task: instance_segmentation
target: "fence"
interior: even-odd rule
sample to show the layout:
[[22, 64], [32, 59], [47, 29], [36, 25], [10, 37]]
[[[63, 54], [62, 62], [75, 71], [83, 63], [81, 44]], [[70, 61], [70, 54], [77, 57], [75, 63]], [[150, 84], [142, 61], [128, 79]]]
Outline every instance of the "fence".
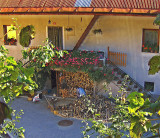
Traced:
[[108, 59], [111, 61], [116, 65], [122, 66], [126, 67], [127, 63], [126, 65], [127, 59], [127, 54], [125, 53], [118, 52], [114, 52], [109, 50], [109, 46], [108, 49]]

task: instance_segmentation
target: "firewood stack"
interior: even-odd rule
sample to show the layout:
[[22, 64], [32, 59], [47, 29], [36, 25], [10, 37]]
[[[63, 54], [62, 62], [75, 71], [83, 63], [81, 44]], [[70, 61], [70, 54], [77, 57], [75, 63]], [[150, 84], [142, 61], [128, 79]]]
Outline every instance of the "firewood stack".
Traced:
[[[80, 87], [84, 89], [87, 94], [93, 93], [94, 89], [94, 83], [89, 77], [87, 73], [79, 72], [62, 72], [62, 74], [61, 73], [57, 74], [60, 75], [60, 74], [62, 75], [57, 77], [60, 79], [57, 80], [58, 88], [59, 96], [66, 97], [76, 97], [77, 95], [76, 91], [78, 87], [79, 89]], [[65, 85], [67, 86], [63, 87], [64, 85], [64, 81], [66, 83]]]

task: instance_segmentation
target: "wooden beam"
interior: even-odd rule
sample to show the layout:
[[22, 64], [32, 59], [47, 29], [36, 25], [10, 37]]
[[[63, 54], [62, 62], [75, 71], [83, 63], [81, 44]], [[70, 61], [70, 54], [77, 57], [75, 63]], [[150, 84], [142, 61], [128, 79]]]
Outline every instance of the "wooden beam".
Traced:
[[99, 17], [98, 15], [95, 15], [92, 19], [88, 26], [87, 27], [82, 35], [73, 49], [73, 50], [77, 50], [81, 45], [90, 31]]

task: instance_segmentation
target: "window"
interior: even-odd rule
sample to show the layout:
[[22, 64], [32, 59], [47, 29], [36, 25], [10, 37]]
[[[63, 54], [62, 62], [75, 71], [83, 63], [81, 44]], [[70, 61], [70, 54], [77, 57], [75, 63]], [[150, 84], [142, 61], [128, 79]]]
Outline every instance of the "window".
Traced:
[[144, 85], [145, 90], [147, 90], [153, 92], [154, 90], [154, 82], [145, 82]]
[[144, 29], [143, 32], [143, 37], [142, 48], [142, 52], [143, 52], [158, 53], [159, 51], [159, 30], [157, 29]]
[[16, 31], [13, 26], [11, 26], [3, 25], [4, 37], [4, 45], [16, 45], [17, 43], [16, 35]]

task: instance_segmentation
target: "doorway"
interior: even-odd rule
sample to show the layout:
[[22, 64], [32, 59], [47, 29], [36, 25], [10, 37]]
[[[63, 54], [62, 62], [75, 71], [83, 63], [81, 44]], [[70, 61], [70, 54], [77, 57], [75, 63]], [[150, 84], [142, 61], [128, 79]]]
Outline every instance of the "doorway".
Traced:
[[49, 26], [48, 29], [48, 35], [49, 41], [51, 41], [54, 46], [59, 49], [63, 50], [63, 36], [62, 27], [55, 27]]
[[[63, 34], [62, 29], [63, 31], [62, 27], [58, 27], [48, 26], [48, 37], [50, 42], [57, 48], [61, 50], [63, 50]], [[56, 71], [53, 71], [52, 69], [51, 74], [51, 83], [52, 89], [56, 88], [57, 87], [56, 80]]]

